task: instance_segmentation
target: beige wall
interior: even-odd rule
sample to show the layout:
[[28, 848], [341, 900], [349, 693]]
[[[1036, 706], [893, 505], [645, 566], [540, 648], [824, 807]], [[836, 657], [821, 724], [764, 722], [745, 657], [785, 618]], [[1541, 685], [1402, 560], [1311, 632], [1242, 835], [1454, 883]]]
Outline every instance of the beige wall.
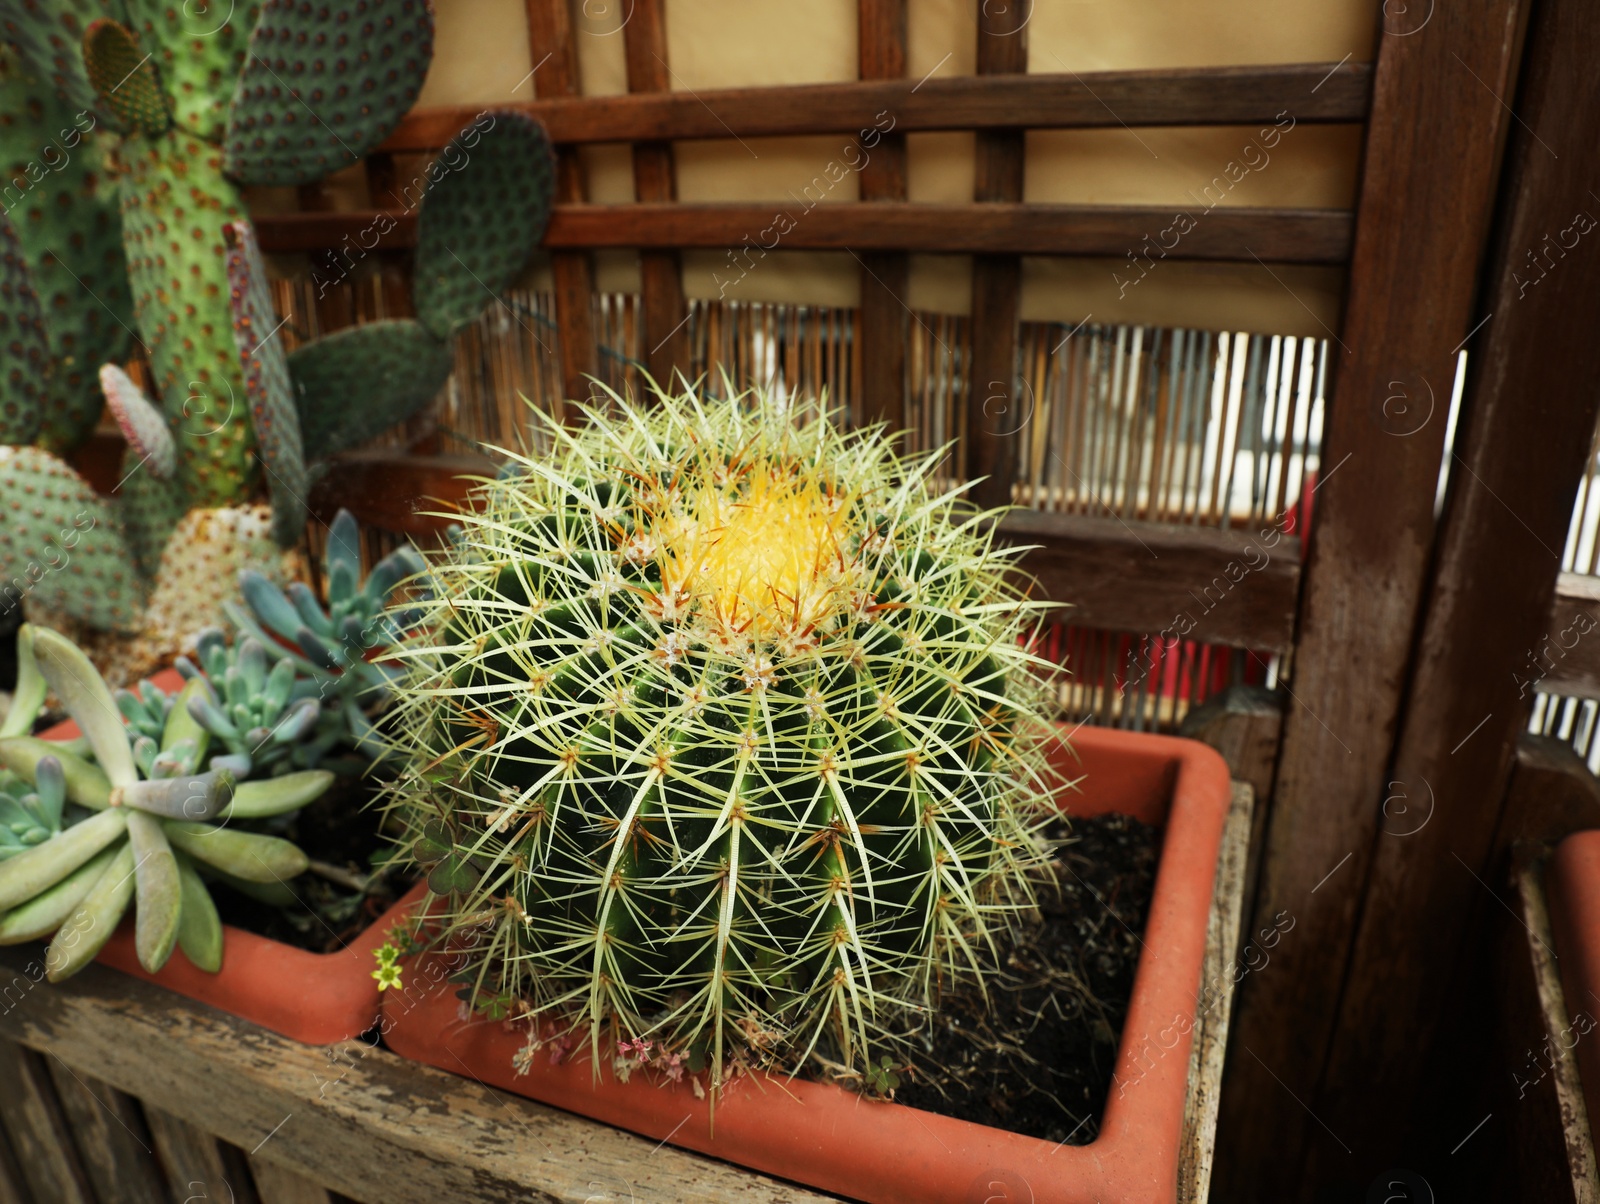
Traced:
[[[1177, 66], [1370, 59], [1377, 12], [1367, 0], [1036, 0], [1028, 26], [1030, 71], [1048, 73]], [[1159, 262], [1133, 285], [1123, 260], [1030, 259], [1025, 264], [1023, 310], [1028, 319], [1130, 321], [1316, 335], [1337, 324], [1341, 271], [1324, 269]], [[856, 78], [856, 0], [667, 0], [668, 59], [674, 90], [698, 92], [736, 86], [841, 81]], [[1203, 190], [1256, 137], [1253, 128], [1035, 131], [1028, 136], [1025, 199], [1032, 202], [1149, 204], [1196, 212], [1207, 204]], [[531, 64], [521, 0], [435, 0], [438, 22], [435, 61], [420, 104], [487, 103], [531, 96]], [[680, 196], [686, 200], [777, 200], [801, 188], [841, 155], [844, 137], [683, 142], [677, 147]], [[1353, 201], [1360, 142], [1356, 129], [1298, 125], [1266, 153], [1250, 150], [1255, 167], [1217, 204], [1345, 207]], [[847, 253], [774, 252], [725, 294], [733, 298], [854, 305], [858, 294], [858, 268]], [[909, 76], [970, 74], [974, 70], [976, 0], [909, 0]], [[974, 168], [972, 135], [932, 133], [909, 136], [909, 187], [912, 200], [970, 201]], [[621, 29], [632, 0], [581, 0], [580, 67], [587, 95], [626, 91]], [[964, 257], [918, 256], [912, 260], [912, 305], [944, 312], [966, 312], [971, 269]], [[627, 148], [605, 146], [585, 152], [591, 200], [616, 202], [633, 199]], [[723, 253], [686, 254], [685, 285], [691, 296], [717, 296]], [[637, 288], [636, 262], [627, 254], [601, 256], [600, 279], [605, 287]], [[859, 199], [853, 173], [831, 190], [828, 202]]]

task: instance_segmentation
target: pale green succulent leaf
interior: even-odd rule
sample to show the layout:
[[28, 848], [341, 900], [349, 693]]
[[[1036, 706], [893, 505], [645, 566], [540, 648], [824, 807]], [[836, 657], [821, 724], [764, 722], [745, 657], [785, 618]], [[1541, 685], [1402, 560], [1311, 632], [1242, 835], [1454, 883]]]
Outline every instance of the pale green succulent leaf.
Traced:
[[207, 688], [204, 678], [196, 677], [188, 680], [177, 696], [168, 714], [162, 736], [161, 747], [163, 751], [170, 750], [184, 741], [193, 741], [192, 766], [204, 765], [210, 734], [193, 716], [188, 709], [189, 700], [206, 692]]
[[46, 952], [45, 963], [48, 981], [59, 982], [70, 977], [92, 961], [114, 933], [135, 893], [135, 858], [131, 844], [124, 842], [73, 914], [61, 924]]
[[12, 701], [0, 730], [0, 738], [29, 734], [47, 696], [47, 686], [33, 658], [34, 625], [25, 623], [17, 633], [17, 680], [12, 696]]
[[104, 849], [60, 882], [0, 916], [0, 945], [10, 945], [44, 938], [57, 930], [78, 908], [122, 846], [114, 846]]
[[230, 803], [235, 787], [234, 775], [224, 770], [135, 782], [117, 791], [115, 796], [122, 806], [158, 818], [206, 822], [218, 816]]
[[201, 823], [168, 820], [164, 826], [171, 844], [196, 860], [247, 881], [262, 883], [283, 883], [305, 871], [310, 862], [303, 851], [287, 840]]
[[49, 629], [40, 628], [36, 634], [34, 644], [35, 659], [46, 682], [59, 698], [93, 748], [97, 760], [113, 787], [129, 785], [138, 778], [128, 735], [119, 710], [104, 680], [85, 654], [67, 638]]
[[0, 863], [0, 911], [8, 910], [54, 886], [126, 832], [128, 818], [118, 810], [107, 810], [67, 829], [57, 836]]
[[178, 934], [178, 943], [185, 956], [198, 968], [209, 973], [219, 973], [222, 964], [224, 941], [223, 927], [215, 904], [204, 882], [187, 857], [180, 854], [177, 859], [182, 895]]
[[0, 740], [0, 764], [30, 782], [36, 781], [39, 763], [45, 758], [54, 758], [61, 766], [68, 798], [79, 805], [94, 810], [101, 810], [109, 805], [112, 786], [100, 768], [72, 751], [67, 742], [49, 741], [29, 736], [14, 736]]
[[177, 941], [182, 895], [177, 862], [158, 819], [151, 815], [135, 811], [128, 815], [129, 840], [136, 860], [136, 912], [135, 941], [138, 960], [147, 973], [156, 973], [165, 964]]
[[307, 770], [264, 779], [241, 782], [237, 788], [230, 805], [221, 814], [222, 820], [267, 818], [302, 808], [320, 797], [332, 783], [335, 775], [326, 770]]

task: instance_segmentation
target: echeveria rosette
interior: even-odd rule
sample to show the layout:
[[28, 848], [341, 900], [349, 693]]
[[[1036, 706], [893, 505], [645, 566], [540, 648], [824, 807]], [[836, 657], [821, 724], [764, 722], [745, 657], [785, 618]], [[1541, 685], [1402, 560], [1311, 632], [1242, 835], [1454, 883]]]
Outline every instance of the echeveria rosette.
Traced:
[[396, 670], [379, 655], [400, 641], [421, 612], [414, 606], [395, 606], [397, 589], [425, 568], [421, 555], [407, 543], [380, 559], [363, 580], [361, 576], [360, 529], [352, 514], [341, 508], [329, 530], [323, 571], [328, 600], [325, 608], [308, 585], [296, 582], [281, 590], [259, 574], [246, 571], [239, 576], [245, 607], [229, 604], [225, 611], [240, 632], [292, 661], [296, 671], [315, 682], [324, 711], [340, 714], [349, 729], [351, 742], [374, 755], [380, 751], [368, 713], [385, 702]]
[[66, 794], [65, 778], [59, 759], [45, 758], [40, 763], [33, 783], [8, 772], [0, 774], [0, 860], [7, 859], [60, 834]]
[[430, 579], [438, 598], [399, 655], [409, 672], [397, 689], [397, 753], [407, 758], [392, 804], [408, 823], [410, 856], [443, 899], [442, 940], [472, 932], [467, 994], [585, 1030], [596, 1054], [604, 1033], [647, 1037], [705, 1059], [714, 1089], [741, 1065], [795, 1067], [814, 1052], [856, 1073], [956, 976], [979, 971], [976, 950], [1032, 903], [1030, 878], [1049, 853], [1040, 833], [1056, 786], [1045, 753], [1052, 706], [1025, 638], [1039, 610], [1010, 583], [1008, 553], [992, 548], [985, 517], [927, 485], [934, 460], [899, 460], [881, 430], [847, 435], [823, 419], [799, 427], [776, 399], [757, 393], [727, 402], [661, 396], [650, 411], [623, 403], [576, 433], [550, 424], [555, 451], [481, 486], [457, 544], [431, 558]]
[[212, 768], [227, 768], [243, 776], [254, 774], [284, 774], [296, 768], [315, 768], [320, 758], [348, 735], [335, 713], [325, 722], [323, 709], [316, 696], [317, 682], [298, 676], [289, 656], [276, 656], [269, 669], [268, 653], [260, 641], [248, 635], [230, 646], [219, 628], [202, 631], [196, 645], [199, 667], [182, 657], [178, 669], [194, 686], [194, 694], [184, 701], [191, 718], [228, 750], [224, 755], [211, 759]]
[[53, 937], [44, 964], [52, 982], [67, 978], [92, 960], [112, 934], [130, 903], [136, 908], [135, 945], [140, 964], [153, 974], [179, 946], [194, 965], [213, 972], [221, 966], [222, 926], [198, 869], [258, 883], [278, 883], [306, 869], [307, 857], [289, 841], [228, 828], [230, 820], [268, 817], [302, 805], [329, 784], [332, 774], [314, 773], [239, 785], [228, 771], [194, 772], [206, 752], [207, 737], [182, 704], [171, 707], [159, 744], [142, 733], [134, 741], [105, 683], [83, 653], [58, 632], [41, 629], [30, 631], [33, 658], [42, 678], [81, 729], [93, 762], [58, 743], [18, 734], [0, 739], [0, 765], [43, 797], [60, 795], [87, 815], [0, 862], [0, 944]]

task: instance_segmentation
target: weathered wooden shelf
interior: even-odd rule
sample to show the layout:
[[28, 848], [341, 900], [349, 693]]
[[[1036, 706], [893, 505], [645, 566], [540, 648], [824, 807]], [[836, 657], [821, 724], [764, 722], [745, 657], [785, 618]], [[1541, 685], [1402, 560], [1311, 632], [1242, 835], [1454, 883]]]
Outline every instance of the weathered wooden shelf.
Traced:
[[[931, 79], [885, 79], [843, 83], [689, 91], [662, 91], [598, 97], [551, 97], [510, 105], [541, 120], [557, 144], [706, 139], [839, 133], [1006, 128], [1088, 128], [1118, 126], [1178, 126], [1270, 123], [1288, 113], [1298, 122], [1361, 122], [1370, 106], [1371, 63], [1309, 63], [1050, 74], [1017, 74]], [[484, 112], [480, 106], [451, 106], [414, 109], [382, 146], [388, 152], [436, 151]]]
[[[952, 254], [1064, 255], [1121, 258], [1138, 247], [1144, 255], [1184, 260], [1340, 264], [1349, 260], [1354, 218], [1348, 210], [1188, 206], [1188, 210], [1136, 205], [1075, 205], [1034, 203], [826, 202], [800, 192], [781, 201], [732, 203], [646, 202], [616, 204], [560, 203], [554, 206], [542, 244], [551, 251], [600, 249], [733, 248], [753, 263], [769, 250], [906, 251]], [[400, 209], [260, 215], [255, 220], [263, 250], [276, 253], [338, 248], [356, 256], [374, 250], [403, 250], [416, 245], [417, 215]], [[1146, 243], [1160, 232], [1162, 247]]]
[[[827, 1196], [490, 1089], [352, 1039], [330, 1047], [305, 1046], [97, 964], [59, 988], [37, 981], [39, 949], [24, 945], [0, 953], [0, 1204], [114, 1204], [159, 1200], [287, 1204], [328, 1204], [343, 1197], [372, 1204], [501, 1204], [509, 1200], [572, 1204], [775, 1203], [825, 1201]], [[1218, 870], [1204, 981], [1228, 985], [1219, 1004], [1195, 1023], [1179, 1197], [1186, 1204], [1206, 1199], [1237, 939], [1253, 792], [1236, 783]]]

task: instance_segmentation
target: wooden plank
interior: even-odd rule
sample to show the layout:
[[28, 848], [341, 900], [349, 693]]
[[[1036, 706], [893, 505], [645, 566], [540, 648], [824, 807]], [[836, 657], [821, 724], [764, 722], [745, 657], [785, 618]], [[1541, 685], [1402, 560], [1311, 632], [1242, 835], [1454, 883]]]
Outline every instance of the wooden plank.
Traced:
[[[43, 1056], [8, 1039], [0, 1039], [0, 1119], [28, 1190], [28, 1198], [38, 1204], [95, 1204], [95, 1195], [79, 1159], [67, 1121], [58, 1101]], [[7, 965], [5, 977], [15, 981], [27, 972], [28, 958], [20, 956]], [[7, 1018], [27, 1007], [29, 1000], [48, 992], [35, 988], [5, 1014]]]
[[[546, 232], [545, 246], [557, 250], [588, 248], [721, 248], [780, 237], [784, 248], [868, 251], [921, 251], [955, 253], [1120, 256], [1147, 234], [1172, 223], [1173, 209], [1131, 205], [964, 204], [878, 201], [819, 204], [807, 211], [803, 202], [713, 203], [557, 204]], [[1167, 257], [1175, 259], [1286, 263], [1337, 264], [1349, 259], [1353, 225], [1349, 211], [1231, 207], [1207, 213]], [[403, 249], [416, 243], [416, 217], [396, 211], [286, 214], [256, 218], [263, 248], [272, 252], [305, 251], [336, 244], [348, 236], [371, 240], [381, 228], [380, 249]]]
[[[795, 1204], [821, 1204], [827, 1197], [484, 1087], [355, 1041], [324, 1049], [302, 1045], [96, 964], [60, 987], [33, 990], [0, 1018], [0, 1035], [57, 1054], [70, 1063], [93, 1066], [104, 1081], [141, 1096], [155, 1137], [172, 1128], [163, 1113], [198, 1126], [256, 1157], [292, 1166], [304, 1177], [358, 1200], [433, 1200], [464, 1204], [502, 1204], [507, 1200], [570, 1204], [614, 1198], [665, 1204], [765, 1204], [777, 1198]], [[220, 1161], [197, 1171], [204, 1184], [219, 1176], [236, 1189], [246, 1189]], [[0, 949], [0, 975], [18, 973], [26, 957], [16, 949]], [[207, 1193], [210, 1200], [227, 1201], [226, 1190]]]
[[1514, 668], [1519, 692], [1529, 695], [1536, 689], [1556, 694], [1600, 699], [1600, 590], [1600, 577], [1563, 572], [1558, 578], [1555, 597], [1541, 637], [1525, 650], [1520, 649], [1520, 663]]
[[1492, 880], [1501, 881], [1509, 875], [1513, 853], [1519, 845], [1533, 843], [1553, 845], [1575, 832], [1600, 826], [1600, 782], [1570, 745], [1551, 737], [1524, 732], [1519, 737], [1490, 861]]
[[[1336, 1107], [1326, 1119], [1355, 1147], [1398, 1158], [1409, 1140], [1400, 1120], [1443, 1111], [1454, 1092], [1425, 1074], [1415, 1051], [1427, 1049], [1437, 1035], [1457, 957], [1481, 957], [1485, 939], [1461, 920], [1483, 887], [1515, 751], [1533, 701], [1514, 677], [1528, 650], [1545, 636], [1566, 536], [1600, 412], [1600, 342], [1594, 335], [1600, 324], [1600, 230], [1583, 209], [1600, 210], [1584, 191], [1595, 182], [1578, 149], [1600, 144], [1600, 9], [1558, 2], [1539, 7], [1532, 17], [1516, 108], [1523, 124], [1511, 126], [1499, 220], [1491, 244], [1482, 326], [1473, 342], [1445, 514], [1390, 777], [1446, 800], [1428, 825], [1407, 839], [1378, 841], [1322, 1089], [1333, 1099], [1348, 1100], [1358, 1084], [1385, 1105]], [[1542, 275], [1529, 269], [1528, 250], [1565, 226], [1571, 241]], [[1561, 157], [1546, 143], [1550, 137], [1573, 150]]]
[[[588, 378], [598, 375], [598, 347], [595, 327], [593, 262], [588, 254], [582, 252], [559, 252], [551, 256], [563, 397], [567, 400], [588, 400], [595, 386]], [[581, 91], [576, 41], [568, 0], [525, 0], [535, 94], [540, 97], [574, 96]], [[557, 200], [566, 203], [582, 203], [586, 194], [582, 163], [576, 148], [564, 147], [557, 149]], [[454, 131], [441, 142], [440, 147], [473, 116], [457, 123]]]
[[167, 1187], [141, 1110], [134, 1099], [86, 1073], [78, 1071], [55, 1058], [49, 1058], [48, 1067], [84, 1171], [101, 1203], [167, 1204]]
[[[905, 253], [866, 251], [859, 254], [860, 301], [857, 317], [857, 334], [861, 350], [861, 398], [856, 410], [863, 423], [883, 422], [896, 430], [904, 428], [908, 378], [906, 367], [909, 262]], [[896, 80], [906, 75], [906, 0], [858, 0], [858, 70], [862, 80]], [[881, 134], [876, 130], [857, 139], [864, 165], [859, 170], [860, 195], [863, 202], [905, 202], [908, 194], [906, 143], [903, 133]]]
[[[1020, 256], [989, 251], [974, 257], [971, 299], [971, 360], [968, 372], [966, 476], [978, 480], [970, 495], [975, 503], [985, 507], [1010, 505], [1017, 460], [1016, 445], [1026, 438], [1026, 427], [1016, 417], [1025, 411], [1018, 393], [1018, 358], [1021, 280]], [[993, 204], [1016, 204], [1022, 201], [1025, 153], [1023, 129], [1017, 127], [986, 130], [977, 134], [974, 199], [979, 202], [975, 225], [988, 228], [998, 216], [985, 211]], [[977, 71], [980, 76], [1025, 74], [1027, 67], [1027, 26], [1032, 8], [1010, 5], [980, 5], [977, 41]]]
[[31, 1204], [31, 1196], [6, 1134], [4, 1124], [0, 1122], [0, 1204]]
[[[538, 100], [518, 106], [544, 122], [554, 140], [560, 144], [708, 139], [855, 132], [872, 126], [879, 113], [893, 113], [898, 131], [1016, 128], [1086, 128], [1270, 123], [1287, 110], [1300, 122], [1361, 122], [1368, 112], [1373, 69], [1369, 63], [1211, 67], [912, 80], [908, 79], [567, 99], [539, 88]], [[436, 151], [482, 111], [475, 105], [414, 109], [381, 147], [387, 151]], [[535, 61], [556, 43], [535, 43]]]
[[332, 1204], [332, 1197], [325, 1188], [280, 1163], [259, 1157], [251, 1157], [249, 1163], [256, 1190], [262, 1204]]
[[1253, 825], [1246, 840], [1247, 854], [1244, 870], [1244, 899], [1253, 899], [1259, 873], [1267, 807], [1275, 777], [1286, 697], [1282, 691], [1237, 684], [1188, 712], [1178, 734], [1204, 742], [1218, 751], [1226, 760], [1233, 778], [1251, 785], [1258, 803], [1253, 810]]
[[[1391, 749], [1434, 535], [1433, 506], [1456, 350], [1471, 332], [1477, 276], [1492, 208], [1523, 10], [1520, 0], [1493, 0], [1468, 7], [1436, 7], [1422, 37], [1393, 9], [1380, 42], [1347, 299], [1327, 414], [1315, 536], [1310, 547], [1281, 757], [1255, 914], [1296, 916], [1295, 939], [1284, 941], [1272, 970], [1244, 982], [1222, 1113], [1216, 1186], [1219, 1199], [1288, 1199], [1311, 1187], [1304, 1160], [1309, 1144], [1332, 1152], [1344, 1168], [1370, 1165], [1368, 1153], [1351, 1162], [1340, 1127], [1369, 1129], [1361, 1110], [1392, 1118], [1391, 1100], [1367, 1086], [1337, 1101], [1318, 1092], [1389, 781]], [[1391, 980], [1404, 972], [1404, 962], [1388, 965]]]
[[1300, 572], [1299, 540], [1285, 537], [1268, 550], [1246, 532], [1177, 524], [1126, 523], [1118, 519], [1016, 509], [997, 524], [1001, 542], [1036, 546], [1019, 559], [1019, 568], [1038, 582], [1035, 595], [1072, 606], [1067, 616], [1074, 624], [1122, 631], [1201, 640], [1264, 651], [1284, 651], [1292, 645]]
[[153, 1097], [146, 1086], [140, 1086], [146, 1092], [144, 1110], [150, 1133], [176, 1200], [224, 1202], [231, 1204], [253, 1204], [257, 1196], [242, 1152], [220, 1141], [205, 1129], [150, 1102]]
[[[642, 251], [640, 255], [641, 285], [641, 353], [649, 373], [662, 387], [670, 387], [676, 373], [688, 377], [692, 370], [687, 303], [683, 292], [680, 257], [675, 249]], [[663, 0], [634, 0], [623, 28], [629, 93], [664, 93], [670, 90]], [[636, 200], [643, 202], [671, 202], [677, 199], [673, 153], [670, 141], [639, 143], [632, 148]]]
[[[1512, 916], [1497, 913], [1493, 985], [1497, 1015], [1493, 1029], [1495, 1082], [1492, 1104], [1505, 1120], [1508, 1135], [1505, 1152], [1475, 1185], [1485, 1198], [1538, 1200], [1558, 1204], [1598, 1204], [1600, 1193], [1593, 1139], [1574, 1050], [1556, 1036], [1570, 1028], [1573, 1018], [1563, 994], [1542, 880], [1545, 848], [1521, 856], [1512, 878]], [[1536, 1076], [1529, 1067], [1538, 1065], [1547, 1072]], [[1511, 1090], [1520, 1078], [1525, 1086]]]
[[1235, 960], [1239, 946], [1241, 920], [1245, 904], [1246, 870], [1255, 794], [1249, 783], [1235, 781], [1219, 854], [1200, 988], [1205, 1005], [1196, 1009], [1180, 1150], [1177, 1204], [1203, 1204], [1208, 1199], [1223, 1068], [1234, 988]]

